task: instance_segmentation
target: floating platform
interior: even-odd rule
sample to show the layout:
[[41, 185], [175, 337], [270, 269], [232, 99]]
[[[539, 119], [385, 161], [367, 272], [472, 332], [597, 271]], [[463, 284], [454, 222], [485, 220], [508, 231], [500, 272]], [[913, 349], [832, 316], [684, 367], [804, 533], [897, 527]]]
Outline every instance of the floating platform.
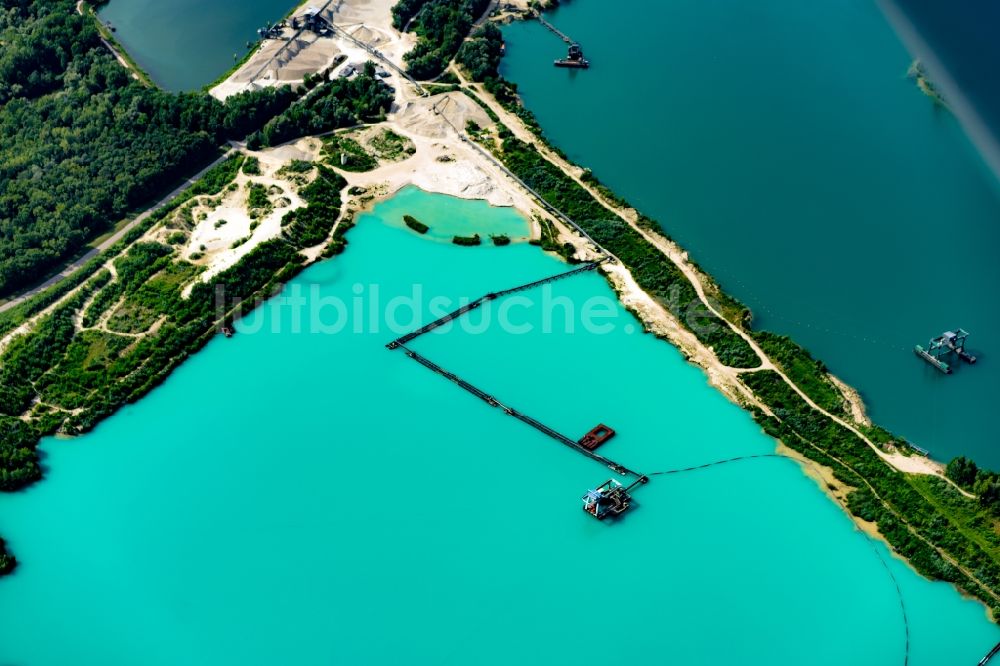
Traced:
[[616, 432], [611, 428], [603, 424], [598, 424], [580, 439], [578, 442], [582, 447], [590, 451], [594, 450], [610, 439], [615, 436]]
[[927, 349], [919, 345], [915, 346], [914, 351], [916, 355], [920, 357], [945, 374], [952, 373], [950, 366], [940, 359], [942, 355], [955, 354], [962, 360], [970, 364], [975, 364], [977, 360], [975, 356], [966, 352], [965, 346], [969, 333], [963, 329], [958, 328], [951, 331], [946, 331], [938, 337], [931, 339]]
[[631, 507], [631, 497], [627, 488], [614, 479], [609, 479], [595, 489], [589, 491], [582, 497], [584, 510], [599, 520], [603, 520], [609, 517], [618, 517]]
[[950, 374], [952, 371], [948, 364], [940, 360], [926, 351], [921, 345], [916, 345], [914, 348], [914, 353], [945, 374]]
[[579, 44], [574, 43], [569, 46], [567, 58], [563, 59], [558, 59], [554, 61], [554, 65], [558, 67], [577, 68], [589, 68], [589, 61], [584, 58], [582, 50]]

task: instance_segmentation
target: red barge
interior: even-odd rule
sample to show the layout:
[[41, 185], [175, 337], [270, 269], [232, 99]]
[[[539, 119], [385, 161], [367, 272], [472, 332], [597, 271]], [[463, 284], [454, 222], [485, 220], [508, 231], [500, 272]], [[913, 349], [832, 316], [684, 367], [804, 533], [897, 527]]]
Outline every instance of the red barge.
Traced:
[[603, 424], [598, 424], [580, 439], [578, 442], [582, 447], [590, 451], [594, 450], [610, 439], [615, 436], [616, 432], [611, 428]]

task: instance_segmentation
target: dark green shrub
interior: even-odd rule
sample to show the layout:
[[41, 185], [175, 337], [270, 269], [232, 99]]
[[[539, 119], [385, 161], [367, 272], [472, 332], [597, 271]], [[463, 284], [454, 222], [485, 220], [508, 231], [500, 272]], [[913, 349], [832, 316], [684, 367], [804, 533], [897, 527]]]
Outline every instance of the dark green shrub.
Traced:
[[478, 233], [470, 237], [456, 235], [453, 239], [453, 243], [460, 246], [476, 246], [481, 245], [481, 239]]
[[405, 224], [411, 229], [420, 234], [426, 234], [429, 229], [429, 227], [415, 218], [407, 214], [403, 216]]

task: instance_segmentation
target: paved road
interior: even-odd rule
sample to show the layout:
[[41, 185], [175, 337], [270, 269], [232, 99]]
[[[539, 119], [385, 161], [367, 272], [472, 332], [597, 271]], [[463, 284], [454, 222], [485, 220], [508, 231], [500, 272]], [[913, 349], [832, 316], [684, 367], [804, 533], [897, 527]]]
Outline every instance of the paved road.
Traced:
[[128, 232], [165, 206], [183, 191], [200, 179], [207, 171], [220, 163], [230, 155], [230, 151], [223, 155], [199, 172], [185, 181], [156, 204], [136, 217], [106, 240], [77, 259], [63, 267], [62, 271], [50, 278], [40, 285], [19, 294], [6, 303], [0, 305], [0, 312], [10, 309], [61, 281], [83, 266], [92, 259], [115, 244], [125, 236]]
[[473, 24], [469, 32], [470, 36], [487, 21], [499, 3], [499, 0], [492, 0], [488, 5], [484, 12]]

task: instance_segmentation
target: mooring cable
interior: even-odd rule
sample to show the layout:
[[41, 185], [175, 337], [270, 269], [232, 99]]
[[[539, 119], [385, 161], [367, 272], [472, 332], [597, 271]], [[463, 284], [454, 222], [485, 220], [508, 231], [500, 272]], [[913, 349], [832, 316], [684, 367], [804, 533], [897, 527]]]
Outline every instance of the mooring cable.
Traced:
[[752, 459], [763, 458], [785, 458], [790, 459], [790, 457], [775, 453], [773, 454], [759, 454], [739, 456], [731, 458], [707, 463], [695, 466], [670, 470], [654, 472], [647, 474], [646, 476], [668, 475], [694, 471], [724, 464]]
[[904, 626], [905, 640], [904, 666], [908, 666], [910, 647], [910, 631], [907, 612], [902, 593], [898, 580], [879, 550], [877, 545], [871, 537], [867, 533], [861, 532], [880, 561], [895, 587], [900, 606]]
[[[910, 653], [910, 632], [908, 616], [902, 592], [898, 580], [879, 550], [873, 538], [859, 528], [859, 533], [871, 547], [893, 584], [896, 592], [900, 607], [904, 629], [904, 657], [903, 666], [908, 666]], [[670, 475], [696, 471], [735, 462], [765, 458], [783, 458], [808, 464], [819, 474], [819, 468], [813, 460], [802, 460], [778, 453], [770, 453], [768, 454], [755, 454], [738, 456], [694, 466], [648, 473], [647, 477]], [[839, 499], [834, 498], [846, 511], [847, 509]]]

